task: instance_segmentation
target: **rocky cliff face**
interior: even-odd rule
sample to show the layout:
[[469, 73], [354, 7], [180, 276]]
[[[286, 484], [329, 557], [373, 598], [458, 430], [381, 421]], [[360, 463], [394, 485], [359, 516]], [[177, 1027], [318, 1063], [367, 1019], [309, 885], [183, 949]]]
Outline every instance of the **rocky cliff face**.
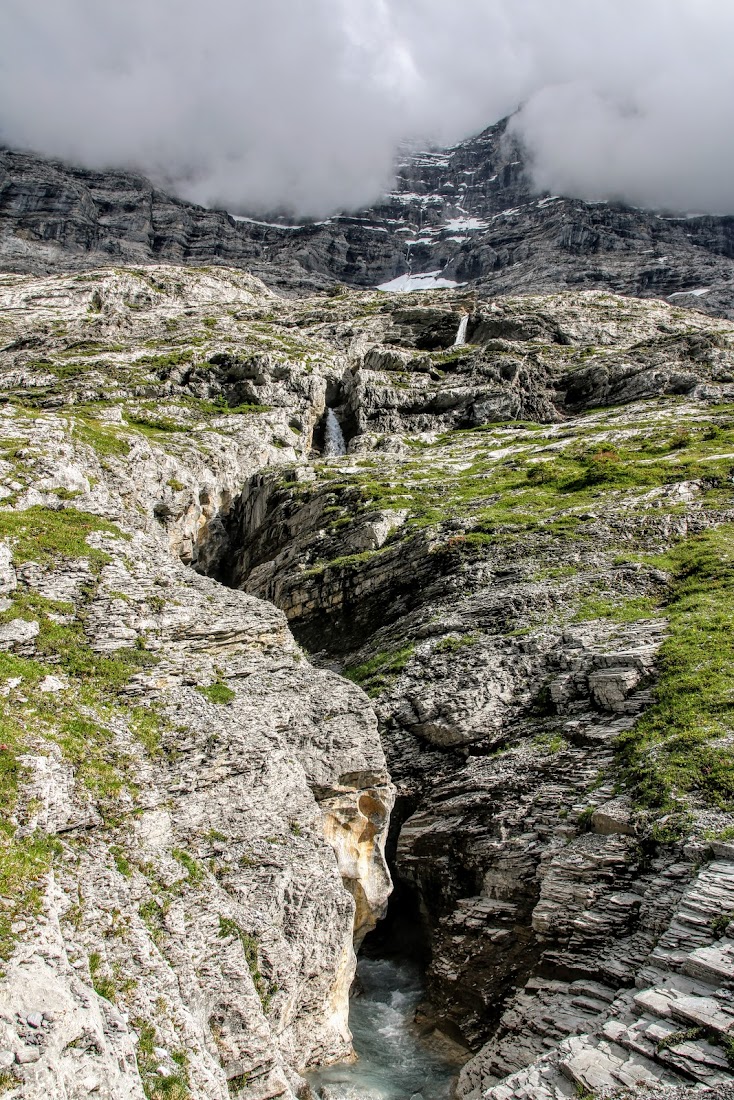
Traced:
[[734, 231], [732, 218], [682, 217], [532, 193], [524, 167], [524, 155], [502, 123], [453, 148], [407, 155], [397, 167], [395, 190], [371, 209], [312, 224], [286, 224], [284, 219], [235, 218], [224, 212], [206, 210], [167, 196], [145, 179], [129, 173], [85, 171], [9, 150], [0, 153], [0, 267], [4, 270], [42, 272], [116, 264], [184, 263], [241, 267], [263, 278], [267, 283], [301, 295], [340, 282], [367, 289], [402, 279], [398, 285], [428, 288], [439, 278], [445, 286], [466, 285], [482, 296], [597, 288], [646, 297], [670, 297], [678, 304], [725, 316], [733, 316]]
[[[107, 276], [89, 281], [8, 279], [3, 286], [4, 388], [14, 394], [3, 413], [3, 622], [0, 641], [4, 698], [2, 915], [0, 919], [4, 965], [0, 1010], [3, 1087], [29, 1097], [223, 1097], [241, 1091], [260, 1097], [290, 1095], [301, 1086], [298, 1070], [349, 1055], [348, 1002], [356, 945], [384, 911], [391, 884], [383, 856], [392, 795], [373, 711], [362, 693], [335, 674], [312, 669], [276, 609], [201, 577], [184, 564], [234, 490], [261, 465], [295, 458], [297, 396], [285, 412], [228, 414], [227, 405], [191, 397], [179, 411], [193, 418], [188, 426], [168, 420], [156, 355], [136, 369], [148, 335], [181, 316], [177, 334], [197, 340], [202, 317], [271, 306], [265, 289], [242, 275], [225, 281], [185, 276], [173, 298], [160, 288], [145, 310], [127, 300], [140, 278]], [[119, 361], [118, 394], [106, 353], [114, 330]]]
[[[459, 1095], [499, 1100], [567, 1096], [609, 1085], [731, 1086], [734, 791], [728, 701], [734, 679], [732, 632], [734, 333], [730, 323], [669, 305], [586, 291], [481, 304], [457, 291], [398, 298], [352, 292], [285, 303], [244, 273], [158, 266], [51, 276], [2, 276], [2, 609], [0, 627], [3, 830], [0, 1028], [0, 1080], [10, 1096], [287, 1097], [302, 1089], [302, 1070], [350, 1055], [346, 1002], [358, 944], [387, 908], [386, 850], [430, 963], [422, 1026], [467, 1048]], [[326, 409], [337, 415], [350, 453], [322, 458]]]

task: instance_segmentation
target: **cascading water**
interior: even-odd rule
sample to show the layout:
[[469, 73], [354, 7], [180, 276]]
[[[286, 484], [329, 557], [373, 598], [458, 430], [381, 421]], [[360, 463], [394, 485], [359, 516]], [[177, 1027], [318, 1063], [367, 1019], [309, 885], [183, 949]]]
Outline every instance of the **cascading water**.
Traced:
[[447, 1062], [422, 1044], [413, 1020], [416, 1008], [423, 994], [420, 970], [414, 964], [386, 959], [360, 958], [356, 975], [362, 992], [351, 1000], [350, 1025], [358, 1058], [357, 1062], [329, 1067], [308, 1075], [314, 1089], [328, 1100], [448, 1100], [459, 1066]]
[[466, 341], [469, 319], [469, 315], [465, 314], [461, 319], [458, 331], [454, 343], [454, 347], [460, 347], [465, 345]]
[[346, 445], [340, 424], [333, 410], [328, 408], [325, 429], [323, 457], [332, 457], [341, 456], [346, 454]]

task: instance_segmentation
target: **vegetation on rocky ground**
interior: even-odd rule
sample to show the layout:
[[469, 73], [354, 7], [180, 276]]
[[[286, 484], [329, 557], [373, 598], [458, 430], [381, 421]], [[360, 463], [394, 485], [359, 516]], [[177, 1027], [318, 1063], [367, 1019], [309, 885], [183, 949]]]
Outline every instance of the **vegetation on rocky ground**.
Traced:
[[389, 686], [397, 676], [407, 665], [416, 648], [412, 643], [395, 652], [380, 652], [363, 664], [354, 666], [348, 666], [344, 669], [344, 673], [348, 678], [361, 685], [372, 698], [379, 695], [384, 688]]
[[[734, 528], [726, 521], [734, 504], [730, 475], [734, 466], [734, 406], [723, 405], [697, 410], [669, 398], [650, 408], [599, 411], [568, 426], [535, 426], [532, 435], [517, 424], [490, 425], [478, 431], [449, 433], [434, 443], [420, 443], [420, 460], [409, 455], [382, 465], [382, 477], [376, 478], [366, 460], [344, 461], [335, 483], [328, 477], [298, 490], [312, 499], [328, 489], [330, 529], [335, 537], [375, 509], [407, 510], [408, 518], [387, 543], [403, 543], [422, 528], [441, 540], [434, 550], [455, 561], [477, 560], [506, 546], [517, 560], [530, 538], [534, 553], [542, 546], [545, 558], [562, 562], [571, 545], [583, 556], [586, 547], [598, 546], [599, 520], [626, 528], [627, 550], [621, 550], [611, 529], [604, 536], [617, 562], [636, 561], [646, 576], [652, 570], [669, 578], [665, 584], [655, 583], [650, 593], [604, 591], [603, 580], [587, 581], [570, 619], [582, 623], [600, 619], [624, 624], [662, 616], [669, 621], [669, 635], [663, 646], [654, 704], [632, 730], [620, 739], [618, 757], [624, 784], [632, 789], [638, 804], [661, 816], [686, 808], [691, 799], [734, 811], [734, 583]], [[673, 536], [665, 553], [653, 550], [645, 526], [646, 515], [675, 517], [685, 512], [679, 497], [660, 495], [668, 486], [692, 483], [710, 530], [681, 539]], [[407, 639], [393, 651], [378, 650], [344, 672], [376, 697], [386, 690], [408, 663], [415, 646]], [[375, 551], [319, 562], [310, 572], [357, 569], [375, 560]], [[544, 582], [583, 574], [583, 566], [546, 568]], [[448, 637], [435, 650], [450, 653], [469, 640]], [[465, 527], [443, 534], [458, 519]]]
[[[382, 703], [411, 675], [415, 697], [421, 693], [421, 668], [471, 679], [492, 633], [526, 656], [543, 633], [633, 638], [635, 624], [663, 618], [668, 623], [650, 708], [617, 742], [615, 782], [653, 822], [653, 840], [678, 842], [701, 806], [720, 824], [733, 809], [734, 622], [734, 407], [664, 396], [625, 407], [588, 410], [559, 423], [510, 420], [415, 434], [400, 429], [376, 443], [386, 449], [315, 465], [316, 481], [283, 480], [289, 508], [311, 511], [320, 549], [298, 563], [297, 583], [315, 593], [396, 567], [420, 545], [435, 577], [452, 580], [441, 615], [409, 618], [392, 632], [379, 615], [374, 638], [346, 663], [345, 675]], [[269, 302], [196, 313], [156, 317], [131, 340], [112, 338], [104, 283], [81, 321], [39, 335], [39, 345], [20, 364], [21, 384], [9, 386], [0, 458], [5, 495], [0, 504], [0, 537], [29, 576], [78, 578], [72, 601], [49, 599], [23, 577], [0, 614], [0, 630], [19, 620], [39, 627], [31, 648], [0, 653], [0, 796], [0, 959], [11, 956], [18, 923], [41, 912], [43, 877], [56, 858], [72, 861], [74, 843], [45, 833], [27, 788], [29, 755], [55, 754], [73, 774], [76, 795], [99, 815], [105, 871], [136, 891], [131, 916], [165, 966], [170, 964], [173, 920], [182, 897], [198, 899], [230, 873], [230, 865], [204, 848], [170, 847], [161, 867], [144, 861], [120, 824], [120, 806], [134, 815], [141, 806], [140, 769], [168, 752], [165, 720], [127, 691], [158, 660], [142, 627], [138, 642], [104, 654], [92, 648], [87, 627], [105, 568], [132, 552], [127, 536], [113, 520], [83, 509], [80, 490], [50, 489], [33, 498], [42, 452], [27, 426], [41, 418], [55, 425], [44, 446], [69, 445], [83, 466], [92, 453], [106, 488], [116, 489], [129, 452], [163, 454], [154, 500], [113, 502], [105, 516], [125, 515], [140, 532], [160, 523], [162, 553], [168, 553], [167, 509], [173, 494], [186, 494], [189, 471], [175, 461], [186, 451], [204, 459], [279, 416], [285, 437], [244, 443], [262, 457], [264, 447], [308, 446], [300, 415], [280, 409], [276, 382], [302, 388], [325, 360], [344, 374], [343, 345], [324, 338], [325, 326], [369, 324], [390, 308], [366, 295], [295, 307], [286, 326]], [[514, 750], [539, 773], [559, 772], [580, 748], [555, 711], [549, 678], [527, 691], [527, 715], [517, 744], [487, 743], [480, 751], [502, 765]], [[406, 370], [375, 372], [370, 383], [392, 398], [450, 378], [459, 387], [469, 374], [518, 357], [498, 344], [496, 349], [469, 347], [407, 356]], [[175, 1051], [170, 1074], [161, 1076], [157, 1054], [163, 1017], [136, 1018], [139, 1069], [148, 1100], [183, 1100], [190, 1092], [186, 1053]], [[218, 936], [252, 978], [263, 1010], [276, 1018], [279, 1003], [259, 925], [219, 915]], [[609, 354], [598, 332], [574, 347], [537, 343], [522, 353], [555, 376], [581, 371]], [[226, 725], [241, 675], [216, 666], [196, 683], [186, 680], [194, 713], [217, 711]], [[111, 954], [85, 946], [91, 983], [99, 997], [125, 1005], [133, 988]], [[461, 600], [509, 573], [514, 577], [502, 615], [488, 623], [452, 615]], [[141, 272], [141, 299], [128, 289], [125, 306], [141, 324], [168, 292]], [[562, 811], [568, 834], [593, 830], [595, 778], [589, 777], [577, 808]], [[403, 513], [383, 545], [350, 537], [382, 512]], [[274, 851], [305, 845], [313, 826], [293, 817], [283, 833], [265, 838]], [[262, 355], [278, 377], [268, 381], [274, 406], [255, 400]], [[172, 605], [166, 590], [147, 599], [142, 622]], [[83, 898], [62, 918], [86, 932]], [[597, 324], [622, 321], [619, 304], [612, 302]], [[258, 865], [249, 848], [236, 858], [248, 873]], [[229, 1083], [233, 1095], [249, 1083], [243, 1073]], [[455, 754], [461, 765], [471, 754], [471, 744]], [[208, 842], [232, 841], [212, 828]], [[50, 677], [60, 682], [51, 692], [39, 686]], [[723, 917], [711, 933], [724, 934]]]
[[697, 794], [722, 809], [734, 812], [734, 525], [725, 524], [718, 528], [682, 541], [667, 554], [653, 557], [654, 564], [672, 573], [671, 592], [663, 610], [669, 623], [669, 634], [662, 647], [654, 705], [645, 712], [633, 730], [620, 737], [619, 754], [626, 778], [643, 804], [664, 813], [679, 807], [686, 795]]
[[236, 921], [230, 918], [219, 916], [219, 936], [223, 939], [236, 938], [241, 944], [245, 960], [264, 1010], [268, 1010], [274, 995], [277, 991], [277, 984], [267, 979], [261, 972], [260, 947], [257, 937], [245, 932]]
[[[0, 652], [0, 678], [10, 689], [0, 697], [0, 844], [0, 894], [8, 900], [0, 913], [0, 958], [8, 959], [16, 939], [11, 927], [21, 916], [38, 911], [42, 899], [38, 882], [63, 847], [58, 837], [33, 828], [34, 806], [23, 797], [24, 753], [54, 744], [102, 811], [112, 811], [121, 791], [136, 792], [130, 757], [119, 748], [114, 730], [115, 720], [123, 720], [149, 751], [155, 747], [148, 714], [120, 699], [120, 693], [133, 674], [155, 663], [156, 657], [143, 649], [119, 649], [110, 655], [94, 652], [84, 632], [84, 605], [94, 594], [97, 572], [110, 559], [110, 555], [88, 545], [88, 534], [99, 531], [122, 539], [119, 529], [97, 517], [67, 509], [59, 511], [35, 507], [19, 513], [0, 512], [0, 528], [18, 563], [31, 561], [61, 570], [86, 563], [85, 596], [79, 605], [51, 599], [21, 585], [0, 617], [0, 625], [20, 621], [37, 625], [34, 657]], [[39, 686], [51, 676], [62, 681], [53, 691], [44, 692]]]
[[189, 1078], [187, 1068], [188, 1058], [184, 1051], [174, 1052], [171, 1057], [177, 1069], [164, 1077], [160, 1072], [160, 1060], [156, 1053], [156, 1048], [159, 1044], [155, 1027], [150, 1022], [137, 1018], [132, 1022], [138, 1033], [137, 1061], [145, 1095], [148, 1100], [187, 1100], [190, 1094]]

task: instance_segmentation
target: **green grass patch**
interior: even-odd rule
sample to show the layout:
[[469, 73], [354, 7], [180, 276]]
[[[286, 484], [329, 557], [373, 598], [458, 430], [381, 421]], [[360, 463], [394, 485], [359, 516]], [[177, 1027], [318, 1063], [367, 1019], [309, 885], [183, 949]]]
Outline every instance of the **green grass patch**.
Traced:
[[197, 691], [211, 702], [215, 704], [224, 705], [231, 703], [236, 697], [236, 692], [229, 688], [223, 681], [218, 681], [210, 685], [203, 687], [197, 687]]
[[536, 737], [533, 741], [533, 747], [547, 755], [555, 755], [565, 750], [569, 747], [567, 741], [559, 734], [543, 734]]
[[394, 652], [380, 652], [363, 664], [356, 666], [349, 666], [344, 669], [344, 676], [363, 687], [372, 698], [379, 695], [384, 689], [388, 688], [397, 677], [406, 667], [415, 652], [415, 647], [412, 643]]
[[651, 597], [633, 597], [620, 602], [599, 596], [590, 596], [583, 600], [574, 618], [574, 622], [587, 622], [601, 619], [605, 619], [617, 622], [633, 622], [653, 617], [659, 610], [659, 602]]
[[461, 636], [451, 635], [438, 642], [434, 648], [434, 653], [454, 653], [464, 648], [473, 646], [480, 641], [481, 635], [476, 633]]
[[[0, 623], [19, 618], [39, 623], [35, 658], [0, 653], [0, 682], [19, 682], [0, 699], [0, 895], [7, 901], [0, 911], [0, 958], [9, 958], [16, 940], [11, 928], [15, 920], [32, 918], [40, 912], [42, 899], [39, 882], [62, 849], [58, 838], [38, 832], [17, 836], [15, 818], [27, 823], [29, 810], [20, 797], [25, 773], [21, 759], [29, 751], [44, 754], [44, 743], [55, 742], [74, 769], [77, 781], [94, 794], [98, 808], [105, 812], [125, 788], [135, 793], [130, 759], [117, 745], [111, 718], [127, 719], [135, 733], [133, 718], [142, 708], [129, 711], [116, 699], [134, 671], [157, 659], [143, 650], [125, 650], [109, 655], [96, 654], [88, 644], [80, 621], [71, 618], [72, 606], [66, 603], [45, 599], [34, 592], [19, 590], [11, 607], [0, 615]], [[39, 692], [38, 684], [50, 674], [67, 678], [68, 686], [62, 695]], [[117, 869], [124, 873], [122, 852], [116, 854]], [[69, 617], [69, 622], [57, 622], [51, 615]]]
[[[131, 761], [114, 747], [114, 739], [105, 717], [97, 716], [100, 710], [109, 709], [134, 672], [157, 661], [156, 656], [140, 650], [122, 650], [109, 655], [95, 653], [88, 644], [81, 623], [59, 624], [45, 614], [49, 607], [65, 606], [34, 595], [18, 599], [11, 608], [0, 615], [0, 623], [16, 617], [38, 622], [40, 630], [36, 638], [37, 660], [0, 654], [0, 678], [21, 678], [23, 690], [32, 692], [32, 703], [16, 701], [13, 692], [0, 703], [5, 752], [0, 753], [0, 802], [8, 801], [2, 795], [2, 788], [17, 790], [20, 774], [17, 763], [13, 763], [12, 745], [20, 746], [26, 740], [21, 734], [23, 724], [29, 722], [36, 731], [59, 744], [65, 757], [74, 767], [78, 779], [104, 803], [117, 797], [126, 785]], [[58, 696], [32, 690], [47, 675], [61, 673], [69, 678], [69, 688], [60, 707]], [[147, 748], [146, 737], [136, 727], [137, 710], [132, 712], [130, 726]], [[147, 717], [147, 712], [139, 716], [142, 723]]]
[[[3, 814], [3, 819], [0, 823], [0, 895], [6, 900], [0, 912], [0, 960], [8, 961], [12, 954], [17, 940], [11, 926], [18, 920], [32, 918], [40, 914], [42, 907], [43, 893], [40, 881], [49, 871], [55, 858], [61, 855], [62, 847], [57, 837], [37, 832], [29, 837], [18, 838], [14, 834], [14, 830]], [[0, 764], [8, 750], [3, 748], [0, 752]], [[7, 804], [7, 787], [3, 792], [3, 804]], [[5, 788], [7, 776], [3, 775], [0, 781]]]
[[655, 702], [632, 730], [622, 735], [618, 743], [619, 763], [641, 804], [668, 813], [692, 793], [725, 810], [734, 810], [734, 753], [731, 740], [734, 733], [734, 526], [729, 524], [682, 542], [668, 554], [650, 562], [673, 571], [672, 592], [666, 608], [671, 630], [661, 649], [660, 678], [655, 691]]
[[101, 972], [103, 968], [101, 955], [97, 952], [93, 952], [89, 958], [89, 966], [93, 987], [98, 995], [115, 1004], [117, 994], [116, 984], [111, 977], [105, 975]]
[[249, 1081], [249, 1074], [245, 1073], [246, 1074], [240, 1074], [227, 1080], [228, 1090], [231, 1096], [241, 1096], [247, 1089]]
[[236, 937], [241, 943], [245, 959], [263, 1008], [267, 1012], [273, 996], [277, 990], [277, 985], [269, 981], [262, 975], [259, 954], [259, 944], [256, 937], [245, 932], [236, 921], [230, 918], [226, 918], [219, 915], [219, 935], [221, 939]]
[[107, 553], [89, 546], [87, 539], [90, 534], [100, 532], [114, 535], [119, 538], [129, 538], [116, 526], [98, 516], [68, 508], [53, 510], [39, 505], [20, 512], [0, 511], [0, 539], [8, 541], [12, 548], [15, 563], [34, 561], [42, 565], [51, 566], [63, 559], [87, 559], [97, 571], [111, 559]]
[[155, 439], [164, 434], [188, 432], [192, 426], [178, 421], [171, 417], [150, 415], [139, 411], [139, 413], [126, 413], [126, 420], [129, 425], [142, 431], [146, 434], [153, 434]]
[[111, 845], [109, 850], [114, 860], [116, 868], [121, 875], [126, 878], [132, 877], [133, 869], [122, 847], [118, 845]]
[[173, 857], [185, 870], [190, 883], [197, 885], [202, 882], [205, 876], [204, 868], [188, 853], [181, 849], [175, 848], [172, 852]]
[[230, 415], [266, 413], [272, 411], [272, 406], [257, 404], [252, 404], [245, 403], [233, 406], [223, 406], [217, 410], [219, 415]]
[[112, 426], [107, 426], [92, 417], [84, 418], [76, 416], [73, 422], [73, 433], [75, 437], [95, 451], [98, 455], [103, 457], [107, 456], [126, 457], [130, 449], [130, 441], [120, 437]]
[[[155, 1049], [161, 1046], [154, 1024], [137, 1017], [131, 1022], [138, 1034], [138, 1041], [136, 1057], [144, 1092], [147, 1100], [188, 1100], [191, 1094], [187, 1066], [188, 1059], [184, 1051], [172, 1052], [172, 1059], [179, 1068], [177, 1072], [165, 1077], [159, 1076], [158, 1069], [161, 1059], [155, 1054]], [[176, 1058], [177, 1053], [181, 1056]]]
[[326, 562], [320, 562], [304, 571], [304, 577], [310, 577], [322, 575], [327, 571], [338, 570], [345, 572], [355, 571], [384, 552], [381, 548], [367, 551], [356, 554], [344, 555]]

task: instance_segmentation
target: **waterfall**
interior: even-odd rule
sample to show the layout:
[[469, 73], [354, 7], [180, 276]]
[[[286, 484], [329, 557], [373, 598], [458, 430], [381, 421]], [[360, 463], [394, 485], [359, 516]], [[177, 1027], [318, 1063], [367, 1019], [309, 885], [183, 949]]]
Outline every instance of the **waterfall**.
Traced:
[[346, 455], [346, 445], [340, 424], [333, 410], [328, 408], [325, 430], [325, 434], [323, 454], [324, 457], [331, 457]]
[[469, 315], [465, 314], [461, 320], [453, 347], [465, 346], [469, 319]]

